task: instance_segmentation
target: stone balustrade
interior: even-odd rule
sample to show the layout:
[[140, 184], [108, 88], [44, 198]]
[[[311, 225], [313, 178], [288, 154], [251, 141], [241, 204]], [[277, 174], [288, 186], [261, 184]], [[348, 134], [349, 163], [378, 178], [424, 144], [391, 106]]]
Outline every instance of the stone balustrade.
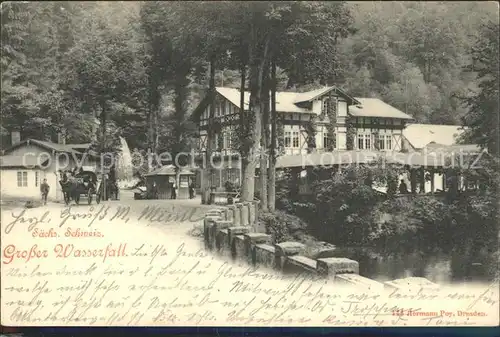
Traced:
[[210, 210], [205, 214], [204, 223], [204, 234], [205, 248], [233, 258], [247, 261], [250, 265], [273, 269], [283, 273], [303, 273], [313, 276], [334, 281], [340, 283], [359, 286], [369, 289], [414, 289], [419, 287], [436, 289], [440, 287], [424, 278], [409, 278], [382, 283], [359, 275], [359, 262], [341, 256], [341, 252], [332, 245], [320, 245], [312, 250], [300, 242], [282, 242], [273, 244], [271, 235], [262, 232], [262, 227], [258, 220], [259, 202], [246, 202]]

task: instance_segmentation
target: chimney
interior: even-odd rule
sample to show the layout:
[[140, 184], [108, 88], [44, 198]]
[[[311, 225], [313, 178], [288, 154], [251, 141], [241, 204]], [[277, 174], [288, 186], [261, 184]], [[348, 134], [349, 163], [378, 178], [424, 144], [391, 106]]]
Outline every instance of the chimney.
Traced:
[[21, 142], [21, 138], [20, 133], [19, 131], [12, 131], [11, 134], [11, 144], [12, 146], [17, 144]]
[[65, 145], [66, 143], [65, 134], [61, 132], [59, 132], [58, 135], [58, 144], [60, 144]]

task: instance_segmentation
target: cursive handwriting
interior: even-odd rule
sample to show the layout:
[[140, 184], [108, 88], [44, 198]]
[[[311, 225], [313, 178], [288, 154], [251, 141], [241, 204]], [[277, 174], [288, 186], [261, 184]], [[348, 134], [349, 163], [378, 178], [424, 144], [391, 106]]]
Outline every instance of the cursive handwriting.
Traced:
[[9, 234], [17, 224], [28, 224], [28, 231], [30, 232], [36, 228], [39, 224], [43, 224], [50, 223], [51, 220], [48, 218], [51, 212], [47, 211], [39, 218], [34, 216], [28, 217], [26, 214], [26, 209], [23, 209], [18, 215], [13, 212], [11, 214], [14, 220], [6, 225], [4, 231], [5, 234]]
[[[80, 226], [90, 227], [104, 221], [110, 222], [119, 221], [127, 223], [136, 216], [135, 221], [144, 221], [149, 224], [164, 224], [186, 222], [194, 222], [198, 223], [202, 221], [205, 209], [203, 208], [186, 208], [176, 207], [168, 208], [157, 206], [147, 206], [138, 212], [131, 212], [131, 206], [117, 206], [113, 207], [108, 205], [92, 206], [82, 211], [81, 207], [76, 207], [72, 205], [61, 209], [56, 217], [60, 220], [54, 227], [60, 228], [71, 223], [75, 222]], [[9, 235], [17, 225], [27, 225], [28, 232], [34, 232], [32, 237], [57, 237], [54, 228], [40, 228], [41, 226], [50, 225], [51, 221], [51, 211], [47, 210], [40, 216], [30, 215], [30, 209], [23, 209], [18, 212], [12, 210], [11, 214], [12, 220], [4, 226], [4, 233]]]
[[145, 220], [151, 223], [159, 222], [160, 223], [187, 222], [199, 222], [203, 220], [203, 214], [198, 214], [200, 209], [196, 208], [182, 209], [183, 208], [175, 209], [177, 208], [168, 209], [162, 208], [158, 206], [146, 206], [141, 212], [137, 220]]
[[[127, 253], [102, 262], [104, 256], [114, 249], [118, 255], [119, 245], [96, 247], [82, 262], [57, 265], [32, 256], [35, 265], [7, 265], [2, 271], [2, 309], [8, 322], [15, 325], [78, 325], [93, 326], [106, 325], [123, 326], [146, 325], [269, 325], [377, 326], [406, 325], [432, 326], [497, 324], [498, 312], [490, 303], [499, 294], [492, 288], [463, 289], [452, 287], [436, 290], [416, 289], [412, 291], [343, 287], [329, 280], [322, 280], [306, 275], [283, 275], [273, 271], [230, 263], [184, 243], [175, 245], [150, 243], [128, 244]], [[67, 255], [74, 257], [78, 248], [83, 255], [85, 251], [75, 246]], [[466, 309], [477, 298], [474, 309]], [[26, 258], [32, 254], [27, 251], [20, 256]], [[60, 243], [61, 255], [67, 247]]]

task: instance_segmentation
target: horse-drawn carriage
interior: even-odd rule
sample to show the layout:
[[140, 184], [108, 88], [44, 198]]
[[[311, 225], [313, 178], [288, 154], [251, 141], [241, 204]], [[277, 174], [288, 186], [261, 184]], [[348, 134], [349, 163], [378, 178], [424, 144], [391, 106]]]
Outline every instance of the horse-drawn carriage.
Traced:
[[102, 192], [101, 183], [98, 181], [96, 173], [89, 171], [81, 171], [74, 176], [68, 177], [64, 177], [60, 182], [64, 196], [64, 202], [68, 205], [73, 199], [78, 206], [82, 195], [86, 197], [89, 205], [91, 204], [94, 196], [98, 205], [101, 199], [101, 190]]
[[64, 196], [64, 200], [67, 205], [73, 200], [78, 204], [82, 195], [86, 197], [89, 205], [91, 204], [94, 197], [98, 205], [105, 195], [107, 200], [110, 199], [115, 200], [119, 200], [119, 189], [115, 180], [109, 179], [105, 179], [106, 183], [104, 184], [99, 180], [96, 173], [92, 171], [81, 171], [73, 175], [68, 176], [64, 173], [60, 182]]

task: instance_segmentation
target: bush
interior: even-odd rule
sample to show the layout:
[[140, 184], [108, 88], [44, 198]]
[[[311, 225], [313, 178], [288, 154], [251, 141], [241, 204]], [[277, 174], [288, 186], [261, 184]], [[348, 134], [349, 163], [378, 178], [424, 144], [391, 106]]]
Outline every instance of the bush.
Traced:
[[307, 235], [307, 223], [298, 217], [287, 213], [283, 211], [278, 210], [273, 213], [263, 213], [259, 214], [259, 220], [265, 225], [266, 233], [272, 236], [273, 243], [276, 243], [288, 241], [292, 241], [305, 242], [311, 239], [311, 235]]

